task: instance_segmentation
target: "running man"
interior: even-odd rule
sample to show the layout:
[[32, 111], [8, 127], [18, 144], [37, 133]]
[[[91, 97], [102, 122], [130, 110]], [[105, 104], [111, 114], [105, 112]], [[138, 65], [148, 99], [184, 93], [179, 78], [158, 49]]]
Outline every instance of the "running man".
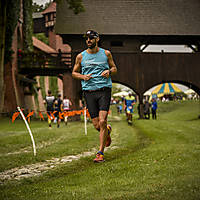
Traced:
[[88, 30], [85, 35], [86, 43], [88, 48], [84, 51], [77, 55], [75, 63], [72, 74], [73, 77], [81, 80], [83, 93], [84, 93], [84, 97], [86, 101], [87, 107], [91, 117], [94, 126], [100, 133], [99, 137], [100, 145], [99, 150], [96, 155], [94, 162], [104, 162], [104, 148], [110, 145], [111, 141], [110, 133], [111, 131], [111, 126], [107, 124], [107, 118], [110, 105], [111, 97], [111, 92], [112, 84], [111, 75], [117, 73], [117, 69], [112, 57], [110, 51], [102, 49], [103, 48], [98, 47], [99, 38], [99, 34], [95, 31], [91, 30]]
[[129, 125], [132, 125], [132, 119], [133, 107], [135, 103], [135, 98], [133, 97], [131, 92], [129, 92], [128, 96], [125, 97], [124, 101], [124, 105], [126, 112], [127, 120]]
[[52, 95], [50, 90], [48, 90], [48, 94], [45, 99], [44, 102], [46, 104], [47, 112], [51, 119], [50, 120], [48, 116], [48, 120], [49, 128], [53, 127], [51, 126], [52, 118], [51, 113], [53, 113], [54, 109], [54, 105], [55, 97], [53, 96]]
[[[64, 95], [63, 104], [63, 111], [65, 112], [70, 111], [70, 106], [72, 106], [72, 102], [65, 96]], [[64, 115], [64, 119], [65, 125], [67, 125], [68, 117], [69, 116]]]

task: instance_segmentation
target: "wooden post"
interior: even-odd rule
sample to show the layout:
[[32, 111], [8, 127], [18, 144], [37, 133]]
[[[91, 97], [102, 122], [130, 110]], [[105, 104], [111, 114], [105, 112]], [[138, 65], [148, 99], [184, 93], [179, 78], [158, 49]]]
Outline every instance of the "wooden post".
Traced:
[[139, 118], [142, 119], [144, 118], [144, 109], [143, 98], [143, 94], [139, 94]]

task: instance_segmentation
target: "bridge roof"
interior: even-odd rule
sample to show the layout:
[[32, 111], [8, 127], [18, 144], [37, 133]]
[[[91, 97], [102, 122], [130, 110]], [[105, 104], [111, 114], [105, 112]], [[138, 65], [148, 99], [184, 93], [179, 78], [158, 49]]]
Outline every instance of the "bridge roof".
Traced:
[[59, 34], [82, 34], [89, 29], [94, 29], [104, 35], [179, 35], [184, 36], [191, 35], [200, 36], [200, 0], [83, 0], [85, 11], [76, 15], [68, 7], [67, 1], [60, 1], [62, 2], [57, 4], [56, 32]]
[[35, 37], [33, 36], [32, 38], [33, 42], [33, 46], [42, 51], [46, 53], [56, 53], [58, 52], [46, 44], [39, 40]]

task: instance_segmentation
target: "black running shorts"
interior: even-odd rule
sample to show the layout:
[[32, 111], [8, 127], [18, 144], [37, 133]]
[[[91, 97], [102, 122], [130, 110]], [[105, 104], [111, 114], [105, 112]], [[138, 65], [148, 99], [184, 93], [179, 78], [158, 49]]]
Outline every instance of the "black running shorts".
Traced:
[[85, 98], [88, 110], [92, 119], [97, 117], [99, 116], [99, 112], [100, 110], [105, 111], [109, 111], [110, 104], [111, 98], [111, 88], [101, 88], [101, 89], [93, 91], [84, 91], [84, 98]]

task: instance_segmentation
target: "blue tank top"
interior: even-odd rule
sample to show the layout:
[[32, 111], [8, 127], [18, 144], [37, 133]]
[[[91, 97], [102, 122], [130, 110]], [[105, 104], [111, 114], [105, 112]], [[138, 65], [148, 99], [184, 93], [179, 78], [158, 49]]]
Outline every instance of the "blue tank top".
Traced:
[[92, 77], [90, 80], [86, 81], [82, 80], [81, 82], [82, 86], [82, 90], [96, 90], [101, 88], [106, 87], [112, 88], [112, 84], [111, 77], [107, 78], [101, 76], [101, 73], [105, 70], [109, 69], [108, 59], [105, 53], [105, 50], [101, 48], [100, 47], [98, 53], [92, 54], [87, 53], [87, 50], [86, 50], [81, 53], [82, 57], [81, 65], [82, 69], [82, 74], [86, 75], [87, 74], [92, 74], [93, 79]]
[[135, 100], [135, 98], [133, 96], [129, 97], [130, 96], [126, 96], [125, 99], [126, 105], [127, 107], [132, 106], [132, 104]]

